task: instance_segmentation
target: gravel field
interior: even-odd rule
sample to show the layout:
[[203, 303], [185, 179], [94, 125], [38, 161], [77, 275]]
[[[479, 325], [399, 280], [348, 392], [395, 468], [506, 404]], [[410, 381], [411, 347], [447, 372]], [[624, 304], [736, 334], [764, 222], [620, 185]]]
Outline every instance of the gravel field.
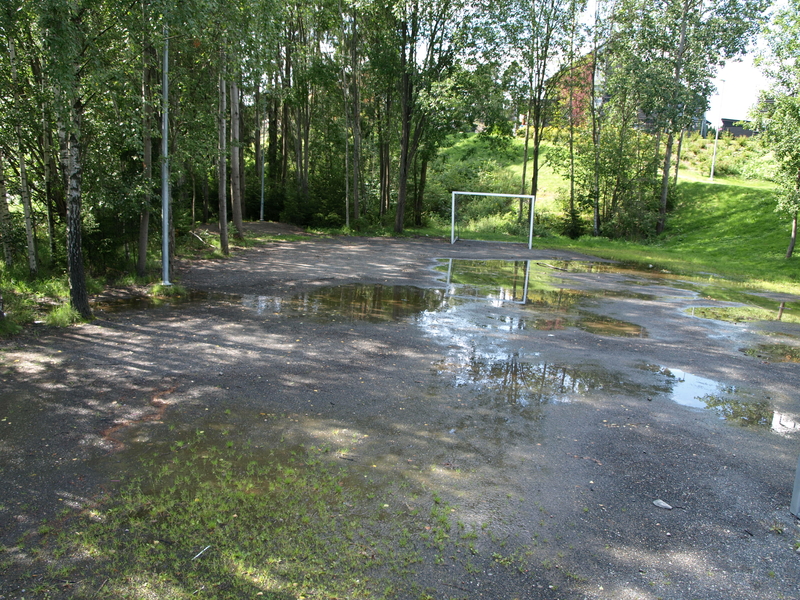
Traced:
[[[527, 552], [524, 569], [505, 569], [480, 551], [471, 570], [458, 560], [421, 564], [415, 578], [437, 598], [749, 600], [800, 599], [800, 528], [789, 508], [800, 448], [800, 372], [796, 363], [774, 363], [742, 351], [760, 344], [800, 345], [800, 327], [782, 322], [735, 324], [692, 317], [692, 307], [729, 305], [703, 296], [695, 285], [662, 273], [634, 272], [590, 257], [511, 244], [411, 239], [312, 237], [246, 250], [227, 260], [181, 261], [174, 279], [196, 293], [190, 301], [173, 304], [98, 304], [94, 322], [59, 331], [39, 325], [0, 346], [0, 598], [36, 597], [24, 591], [42, 565], [17, 545], [21, 536], [56, 518], [63, 506], [87, 506], [138, 469], [138, 459], [177, 432], [225, 427], [262, 449], [309, 442], [348, 446], [347, 463], [392, 478], [404, 477], [443, 496], [469, 527], [491, 522], [492, 532]], [[530, 265], [531, 289], [546, 283], [548, 304], [514, 302], [523, 295], [472, 284], [461, 269], [481, 265], [473, 261], [519, 261], [521, 270]], [[293, 230], [274, 224], [247, 224], [276, 234]]]

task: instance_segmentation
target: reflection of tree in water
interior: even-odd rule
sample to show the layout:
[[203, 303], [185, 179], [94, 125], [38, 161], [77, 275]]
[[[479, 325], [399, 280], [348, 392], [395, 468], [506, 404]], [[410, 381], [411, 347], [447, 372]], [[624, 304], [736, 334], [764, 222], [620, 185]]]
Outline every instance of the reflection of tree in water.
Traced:
[[308, 314], [327, 317], [336, 316], [351, 320], [386, 321], [398, 320], [428, 310], [438, 310], [444, 303], [444, 293], [440, 290], [421, 289], [407, 286], [389, 286], [356, 284], [322, 289], [298, 295], [292, 299], [291, 306], [296, 311]]
[[[458, 288], [450, 292], [460, 296], [491, 298], [506, 301], [523, 302], [526, 272], [528, 276], [528, 295], [525, 303], [537, 307], [557, 310], [567, 310], [580, 300], [586, 297], [586, 293], [575, 290], [553, 289], [552, 269], [530, 261], [530, 267], [528, 271], [528, 261], [480, 260], [454, 260], [449, 274], [449, 284]], [[440, 266], [437, 270], [446, 271], [448, 266]]]
[[609, 381], [603, 374], [562, 365], [545, 363], [531, 363], [520, 360], [518, 353], [500, 354], [488, 356], [473, 352], [467, 364], [460, 368], [456, 364], [456, 385], [472, 385], [489, 394], [508, 403], [525, 407], [545, 403], [569, 401], [573, 396], [585, 394], [593, 390], [606, 387]]
[[735, 400], [728, 397], [713, 395], [706, 395], [699, 399], [710, 409], [714, 409], [729, 423], [752, 427], [763, 427], [768, 428], [772, 426], [774, 411], [767, 400], [753, 401], [747, 401]]

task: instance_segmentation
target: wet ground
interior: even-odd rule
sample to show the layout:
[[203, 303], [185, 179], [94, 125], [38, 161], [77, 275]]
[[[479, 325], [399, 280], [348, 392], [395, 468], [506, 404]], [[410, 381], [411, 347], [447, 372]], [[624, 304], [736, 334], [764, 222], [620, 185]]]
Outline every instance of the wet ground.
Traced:
[[[445, 496], [468, 526], [485, 527], [525, 553], [525, 569], [504, 570], [486, 559], [478, 569], [464, 570], [458, 561], [420, 566], [417, 578], [439, 598], [800, 599], [800, 529], [789, 508], [800, 447], [800, 373], [795, 362], [773, 359], [792, 355], [800, 344], [800, 299], [732, 289], [716, 278], [701, 283], [650, 270], [640, 271], [569, 253], [530, 250], [515, 244], [348, 238], [272, 244], [229, 260], [183, 264], [176, 279], [196, 292], [190, 298], [170, 303], [140, 302], [98, 306], [96, 322], [64, 331], [37, 330], [0, 348], [0, 471], [5, 489], [0, 505], [2, 596], [23, 598], [24, 570], [36, 570], [36, 559], [19, 550], [15, 541], [66, 506], [81, 506], [137, 472], [138, 458], [198, 429], [249, 440], [257, 450], [302, 443], [331, 444], [353, 467], [411, 481]], [[774, 311], [775, 321], [734, 324], [692, 316], [697, 308], [751, 305]]]

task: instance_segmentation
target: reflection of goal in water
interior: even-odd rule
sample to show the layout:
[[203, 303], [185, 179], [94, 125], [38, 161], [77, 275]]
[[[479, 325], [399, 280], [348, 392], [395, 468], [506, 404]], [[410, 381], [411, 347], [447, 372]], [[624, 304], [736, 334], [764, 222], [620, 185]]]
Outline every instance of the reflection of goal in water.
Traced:
[[531, 195], [515, 194], [485, 193], [477, 192], [452, 191], [451, 219], [451, 244], [453, 244], [460, 238], [457, 234], [457, 195], [468, 196], [480, 196], [501, 197], [527, 199], [529, 200], [529, 230], [528, 249], [532, 248], [533, 225], [534, 221], [535, 196]]

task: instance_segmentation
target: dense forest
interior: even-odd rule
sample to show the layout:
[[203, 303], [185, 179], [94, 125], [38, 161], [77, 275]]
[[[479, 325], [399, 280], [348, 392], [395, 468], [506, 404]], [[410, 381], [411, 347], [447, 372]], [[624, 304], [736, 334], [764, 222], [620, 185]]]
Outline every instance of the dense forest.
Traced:
[[399, 233], [444, 209], [441, 200], [425, 195], [429, 166], [452, 134], [474, 131], [500, 149], [513, 136], [524, 140], [524, 173], [511, 189], [486, 190], [536, 195], [546, 139], [549, 164], [567, 180], [564, 233], [640, 239], [663, 232], [676, 185], [674, 175], [684, 134], [701, 126], [717, 68], [743, 53], [765, 20], [768, 0], [598, 0], [590, 5], [584, 0], [442, 0], [279, 2], [264, 0], [4, 0], [0, 15], [4, 43], [0, 63], [0, 228], [5, 269], [25, 269], [34, 277], [42, 268], [67, 269], [72, 307], [84, 316], [90, 315], [84, 268], [96, 273], [152, 270], [160, 247], [168, 250], [200, 222], [219, 222], [221, 252], [228, 253], [228, 236], [243, 237], [243, 220], [263, 219], [356, 230], [382, 225]]

